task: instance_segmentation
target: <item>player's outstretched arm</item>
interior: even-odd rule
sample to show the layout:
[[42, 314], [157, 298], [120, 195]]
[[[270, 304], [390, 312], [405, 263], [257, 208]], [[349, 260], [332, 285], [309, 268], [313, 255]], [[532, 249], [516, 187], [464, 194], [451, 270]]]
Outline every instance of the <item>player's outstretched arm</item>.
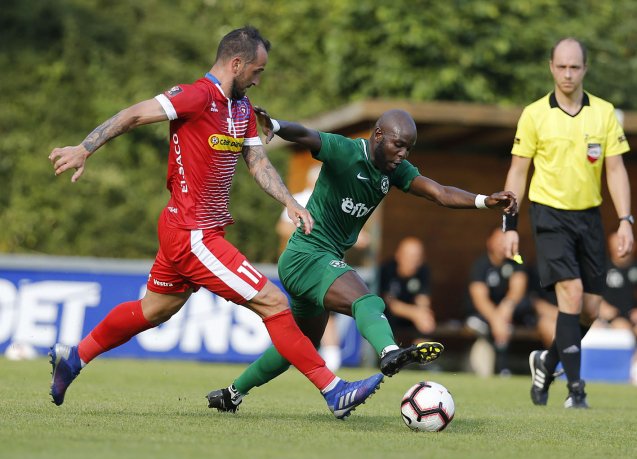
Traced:
[[480, 196], [458, 188], [449, 186], [444, 186], [425, 176], [419, 175], [412, 181], [409, 192], [414, 195], [425, 198], [432, 201], [441, 206], [452, 208], [468, 208], [484, 207], [492, 209], [501, 209], [506, 213], [517, 213], [517, 201], [514, 193], [507, 191], [502, 191], [492, 194], [481, 200]]
[[242, 154], [250, 172], [259, 186], [267, 193], [278, 201], [286, 206], [289, 218], [294, 222], [297, 227], [303, 226], [305, 234], [310, 234], [314, 221], [309, 212], [295, 200], [283, 182], [280, 176], [272, 164], [267, 156], [264, 147], [260, 145], [258, 146], [244, 146]]
[[307, 128], [301, 124], [282, 120], [276, 120], [270, 117], [266, 110], [260, 107], [255, 106], [254, 109], [257, 120], [261, 126], [266, 136], [266, 143], [269, 143], [275, 133], [280, 137], [290, 142], [298, 143], [313, 152], [320, 150], [322, 143], [318, 131]]
[[88, 135], [80, 145], [53, 149], [48, 158], [53, 164], [55, 174], [59, 175], [70, 169], [76, 169], [72, 176], [71, 181], [76, 182], [83, 173], [86, 159], [109, 140], [142, 125], [167, 120], [167, 116], [158, 101], [154, 99], [149, 99], [124, 109], [97, 127]]

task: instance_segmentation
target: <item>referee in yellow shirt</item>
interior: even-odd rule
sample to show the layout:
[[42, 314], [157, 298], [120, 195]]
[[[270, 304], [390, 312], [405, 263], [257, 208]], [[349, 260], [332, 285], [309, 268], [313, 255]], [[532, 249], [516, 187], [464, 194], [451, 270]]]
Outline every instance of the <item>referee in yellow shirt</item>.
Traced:
[[[504, 190], [514, 191], [520, 204], [524, 195], [529, 166], [533, 162], [534, 170], [529, 189], [530, 213], [537, 254], [537, 261], [542, 287], [555, 290], [559, 309], [554, 342], [548, 350], [532, 352], [529, 358], [532, 376], [531, 398], [535, 405], [547, 405], [549, 387], [553, 380], [557, 365], [561, 360], [567, 379], [568, 394], [564, 406], [568, 408], [588, 408], [584, 384], [580, 377], [581, 357], [581, 340], [598, 314], [604, 280], [605, 238], [600, 215], [602, 165], [605, 164], [608, 188], [618, 217], [618, 246], [611, 249], [625, 257], [632, 251], [633, 237], [629, 178], [621, 156], [630, 150], [612, 104], [583, 91], [583, 80], [586, 73], [586, 47], [573, 37], [560, 40], [552, 49], [549, 65], [554, 81], [554, 91], [526, 107], [520, 117], [512, 151], [512, 159]], [[504, 226], [507, 256], [512, 257], [518, 254], [517, 216], [504, 215]]]

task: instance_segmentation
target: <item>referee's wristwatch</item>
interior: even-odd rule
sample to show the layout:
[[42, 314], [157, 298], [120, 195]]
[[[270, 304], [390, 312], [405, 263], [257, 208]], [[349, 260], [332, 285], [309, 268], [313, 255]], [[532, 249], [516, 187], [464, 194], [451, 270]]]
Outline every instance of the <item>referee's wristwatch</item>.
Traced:
[[632, 214], [631, 216], [630, 214], [619, 218], [620, 222], [624, 220], [628, 222], [632, 225], [635, 223], [635, 219]]

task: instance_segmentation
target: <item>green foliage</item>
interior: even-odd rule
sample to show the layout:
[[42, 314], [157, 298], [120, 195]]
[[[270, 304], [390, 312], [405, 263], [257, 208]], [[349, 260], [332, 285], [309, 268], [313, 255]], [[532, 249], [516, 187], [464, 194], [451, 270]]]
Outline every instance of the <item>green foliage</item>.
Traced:
[[[574, 35], [586, 42], [591, 53], [586, 88], [625, 109], [637, 109], [637, 93], [631, 89], [637, 68], [636, 31], [637, 1], [623, 0], [611, 2], [556, 0], [470, 0], [392, 0], [326, 0], [319, 2], [309, 0], [257, 2], [245, 0], [141, 0], [134, 2], [119, 0], [4, 0], [0, 14], [0, 66], [4, 78], [0, 108], [0, 251], [128, 257], [152, 257], [156, 251], [155, 221], [168, 196], [164, 190], [167, 137], [167, 125], [146, 126], [109, 143], [91, 158], [80, 183], [69, 184], [70, 175], [55, 178], [46, 157], [53, 147], [79, 143], [95, 126], [130, 104], [153, 96], [177, 83], [196, 80], [211, 67], [217, 44], [224, 33], [250, 22], [273, 42], [269, 65], [260, 87], [250, 89], [253, 103], [267, 107], [274, 116], [295, 120], [368, 98], [405, 98], [415, 100], [454, 100], [523, 106], [552, 88], [547, 66], [548, 50], [559, 37]], [[231, 209], [238, 224], [229, 228], [229, 237], [254, 261], [274, 261], [278, 244], [273, 227], [281, 206], [259, 190], [241, 163], [233, 191]], [[282, 171], [286, 162], [283, 153], [275, 161]]]
[[[528, 393], [530, 381], [526, 375], [509, 378], [479, 378], [473, 375], [406, 371], [386, 380], [377, 393], [343, 422], [335, 419], [317, 390], [298, 371], [291, 369], [270, 383], [251, 391], [236, 414], [220, 413], [207, 407], [205, 396], [208, 391], [227, 386], [245, 366], [169, 361], [138, 361], [119, 359], [98, 359], [85, 368], [66, 394], [65, 404], [57, 408], [49, 401], [47, 363], [44, 359], [27, 362], [11, 362], [0, 357], [0, 397], [2, 404], [0, 411], [0, 458], [97, 459], [231, 458], [322, 459], [326, 457], [380, 459], [425, 458], [429, 459], [590, 458], [634, 458], [637, 447], [635, 436], [637, 406], [633, 401], [635, 388], [627, 384], [589, 383], [586, 388], [591, 409], [585, 412], [563, 409], [562, 403], [566, 395], [565, 382], [554, 383], [547, 407], [532, 406]], [[457, 414], [447, 429], [439, 433], [412, 432], [403, 424], [399, 409], [400, 400], [407, 389], [423, 378], [430, 378], [446, 386], [453, 394]], [[339, 370], [343, 378], [355, 380], [370, 376], [372, 368]]]

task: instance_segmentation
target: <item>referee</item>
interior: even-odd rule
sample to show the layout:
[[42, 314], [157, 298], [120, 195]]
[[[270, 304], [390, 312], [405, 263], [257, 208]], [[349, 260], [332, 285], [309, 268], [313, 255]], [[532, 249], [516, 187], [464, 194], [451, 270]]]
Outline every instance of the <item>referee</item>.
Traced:
[[[512, 159], [504, 190], [514, 191], [520, 204], [524, 195], [529, 166], [533, 161], [534, 171], [529, 190], [531, 224], [537, 252], [537, 261], [541, 284], [545, 288], [555, 290], [559, 310], [554, 341], [548, 350], [532, 352], [529, 358], [532, 376], [531, 398], [535, 405], [546, 405], [550, 386], [557, 365], [561, 360], [567, 379], [568, 394], [564, 406], [568, 408], [588, 408], [584, 384], [580, 376], [581, 358], [581, 340], [598, 314], [604, 282], [605, 238], [600, 215], [602, 166], [605, 162], [608, 188], [618, 217], [618, 244], [612, 248], [622, 258], [632, 251], [633, 236], [629, 181], [622, 157], [630, 148], [611, 104], [584, 91], [583, 80], [587, 70], [585, 45], [573, 38], [563, 38], [551, 50], [549, 65], [554, 81], [553, 91], [525, 108], [519, 120], [512, 150]], [[505, 215], [503, 223], [507, 256], [512, 257], [518, 253], [519, 236], [516, 229], [517, 216]]]

